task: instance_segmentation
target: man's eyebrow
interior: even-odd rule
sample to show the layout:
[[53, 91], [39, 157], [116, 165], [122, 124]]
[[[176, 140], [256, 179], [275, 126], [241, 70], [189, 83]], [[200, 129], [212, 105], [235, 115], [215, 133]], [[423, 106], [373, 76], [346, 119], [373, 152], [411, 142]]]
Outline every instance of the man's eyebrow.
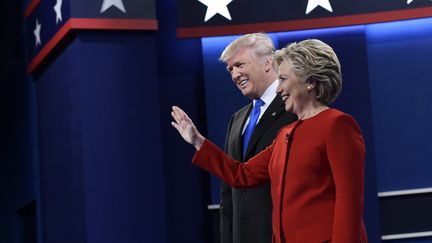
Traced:
[[231, 65], [227, 65], [226, 69], [228, 70], [226, 71], [231, 71], [233, 67], [241, 66], [240, 65], [244, 62], [238, 61], [236, 62]]

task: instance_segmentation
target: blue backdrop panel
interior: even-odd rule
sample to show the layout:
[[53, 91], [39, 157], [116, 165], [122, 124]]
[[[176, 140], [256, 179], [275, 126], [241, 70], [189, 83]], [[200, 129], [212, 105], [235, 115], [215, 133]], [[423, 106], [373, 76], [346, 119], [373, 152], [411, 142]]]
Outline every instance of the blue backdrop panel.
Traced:
[[78, 80], [73, 76], [76, 69], [76, 63], [72, 59], [77, 50], [73, 46], [65, 51], [37, 80], [38, 111], [40, 147], [40, 191], [43, 241], [48, 243], [61, 242], [69, 243], [85, 241], [85, 224], [82, 163], [79, 152], [80, 147], [77, 131], [79, 124], [77, 97], [72, 92], [76, 90]]
[[[36, 134], [34, 133], [35, 119], [34, 112], [35, 108], [34, 89], [33, 84], [26, 77], [24, 73], [25, 72], [23, 44], [15, 30], [20, 29], [22, 22], [18, 17], [15, 21], [10, 21], [7, 28], [0, 28], [8, 33], [0, 41], [0, 112], [1, 116], [0, 123], [0, 242], [21, 242], [24, 228], [29, 224], [29, 214], [26, 214], [27, 218], [22, 216], [20, 211], [34, 199], [36, 187], [34, 180], [35, 175], [34, 168]], [[20, 2], [9, 2], [10, 8], [5, 11], [0, 11], [7, 14], [0, 17], [0, 18], [11, 19], [16, 13], [20, 13]]]
[[47, 70], [43, 72], [38, 80], [39, 111], [41, 146], [41, 183], [44, 242], [109, 242], [166, 242], [165, 221], [165, 195], [159, 121], [159, 95], [157, 81], [155, 38], [154, 34], [127, 34], [123, 32], [105, 33], [83, 32], [63, 51]]
[[159, 98], [156, 71], [155, 37], [151, 35], [140, 35], [80, 34], [77, 40], [77, 47], [80, 51], [78, 69], [80, 73], [76, 74], [79, 84], [82, 145], [84, 168], [88, 242], [140, 242], [144, 241], [164, 242], [165, 227], [163, 171], [158, 102]]
[[158, 1], [157, 11], [159, 30], [156, 34], [157, 38], [157, 56], [158, 74], [160, 121], [164, 167], [166, 201], [165, 201], [167, 220], [166, 227], [168, 243], [198, 243], [211, 242], [209, 233], [211, 229], [209, 216], [207, 208], [210, 198], [209, 182], [207, 173], [195, 166], [191, 165], [191, 160], [195, 149], [184, 141], [175, 129], [170, 124], [172, 120], [170, 113], [172, 105], [177, 105], [183, 108], [202, 132], [206, 135], [205, 124], [205, 109], [202, 73], [201, 44], [199, 39], [177, 39], [175, 30], [176, 24], [172, 16], [175, 16], [176, 4], [175, 0]]
[[432, 116], [430, 105], [432, 101], [431, 91], [432, 85], [430, 78], [430, 55], [432, 51], [432, 18], [381, 24], [368, 25], [366, 30], [368, 45], [368, 55], [371, 95], [373, 107], [374, 139], [375, 138], [378, 181], [378, 191], [384, 191], [432, 187], [432, 179], [431, 175], [432, 167], [430, 160], [432, 156], [432, 145], [430, 141], [432, 130], [430, 123]]

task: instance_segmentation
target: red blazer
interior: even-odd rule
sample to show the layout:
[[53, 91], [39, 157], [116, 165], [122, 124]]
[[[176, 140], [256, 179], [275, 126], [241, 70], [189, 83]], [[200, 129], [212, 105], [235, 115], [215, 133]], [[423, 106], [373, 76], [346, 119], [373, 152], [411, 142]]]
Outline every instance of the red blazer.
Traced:
[[364, 173], [364, 164], [365, 152], [364, 141], [358, 125], [352, 117], [335, 109], [328, 109], [310, 118], [301, 120], [281, 129], [272, 145], [245, 163], [240, 163], [230, 158], [207, 139], [201, 148], [194, 156], [193, 163], [217, 176], [234, 187], [244, 187], [255, 186], [270, 180], [273, 206], [272, 216], [273, 242], [278, 243], [320, 243], [324, 242], [341, 243], [364, 243], [368, 241], [362, 218], [363, 211]]

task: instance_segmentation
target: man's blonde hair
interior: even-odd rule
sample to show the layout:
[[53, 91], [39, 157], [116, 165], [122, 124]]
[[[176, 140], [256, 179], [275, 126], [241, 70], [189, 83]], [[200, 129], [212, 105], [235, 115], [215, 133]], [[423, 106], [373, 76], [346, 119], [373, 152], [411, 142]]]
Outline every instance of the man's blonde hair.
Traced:
[[247, 34], [240, 37], [235, 40], [228, 45], [222, 53], [219, 59], [220, 61], [225, 63], [233, 56], [238, 52], [248, 48], [251, 49], [253, 54], [259, 59], [263, 57], [268, 57], [272, 58], [275, 50], [273, 42], [270, 37], [266, 34], [262, 33], [253, 33], [251, 34]]

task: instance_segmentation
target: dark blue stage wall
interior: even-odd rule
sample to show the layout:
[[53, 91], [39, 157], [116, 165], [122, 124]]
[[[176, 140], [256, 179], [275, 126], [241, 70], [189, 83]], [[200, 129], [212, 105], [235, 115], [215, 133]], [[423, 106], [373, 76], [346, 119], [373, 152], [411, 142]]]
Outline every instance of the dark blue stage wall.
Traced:
[[175, 35], [175, 23], [169, 15], [175, 13], [174, 1], [164, 1], [163, 10], [158, 10], [160, 19], [158, 32], [98, 31], [78, 32], [67, 47], [63, 50], [35, 77], [38, 99], [40, 166], [40, 189], [41, 235], [44, 243], [71, 242], [117, 243], [150, 242], [161, 243], [189, 242], [193, 243], [210, 242], [210, 222], [206, 208], [210, 201], [208, 175], [190, 164], [193, 148], [185, 143], [171, 126], [170, 109], [175, 103], [185, 108], [197, 123], [205, 124], [201, 62], [201, 45], [199, 40], [176, 40]]
[[155, 41], [155, 34], [95, 33], [80, 33], [77, 37], [36, 80], [38, 89], [41, 185], [42, 236], [44, 242], [141, 242], [145, 241], [166, 242], [166, 223], [164, 177], [159, 118], [159, 98], [157, 76]]
[[[432, 242], [432, 162], [432, 145], [431, 141], [432, 129], [431, 125], [432, 119], [431, 105], [432, 101], [431, 62], [432, 44], [432, 18], [421, 19], [381, 24], [368, 25], [366, 29], [369, 69], [370, 90], [372, 101], [372, 111], [377, 169], [377, 184], [380, 195], [381, 209], [382, 234], [389, 237], [396, 234], [419, 233], [430, 237], [393, 240], [388, 242], [414, 243]], [[396, 195], [401, 190], [405, 195]], [[391, 192], [395, 196], [388, 196]]]
[[157, 12], [159, 28], [157, 32], [157, 53], [158, 75], [160, 120], [162, 143], [161, 145], [164, 163], [164, 179], [166, 194], [165, 201], [167, 237], [167, 243], [211, 243], [211, 221], [206, 207], [210, 202], [210, 186], [208, 174], [196, 167], [191, 165], [191, 159], [195, 149], [183, 141], [179, 134], [171, 125], [172, 119], [170, 113], [172, 105], [178, 105], [186, 110], [200, 130], [206, 135], [206, 122], [205, 109], [201, 43], [200, 39], [176, 39], [176, 24], [175, 20], [176, 11], [176, 0], [157, 1]]
[[431, 59], [432, 49], [432, 18], [397, 22], [382, 25], [369, 25], [366, 30], [368, 43], [369, 63], [369, 69], [373, 107], [374, 136], [376, 143], [376, 157], [378, 162], [377, 169], [379, 174], [378, 181], [378, 188], [379, 192], [388, 191], [410, 189], [432, 187], [432, 164], [429, 158], [432, 158], [431, 128], [432, 116], [431, 108], [432, 100]]
[[0, 242], [17, 242], [23, 239], [19, 237], [23, 230], [24, 224], [29, 222], [34, 208], [35, 182], [36, 168], [34, 164], [37, 158], [35, 142], [36, 138], [34, 93], [35, 93], [34, 85], [28, 81], [25, 72], [25, 54], [23, 34], [21, 30], [24, 21], [21, 14], [22, 3], [18, 1], [2, 1], [0, 5], [0, 30], [1, 34], [0, 43], [0, 159]]

